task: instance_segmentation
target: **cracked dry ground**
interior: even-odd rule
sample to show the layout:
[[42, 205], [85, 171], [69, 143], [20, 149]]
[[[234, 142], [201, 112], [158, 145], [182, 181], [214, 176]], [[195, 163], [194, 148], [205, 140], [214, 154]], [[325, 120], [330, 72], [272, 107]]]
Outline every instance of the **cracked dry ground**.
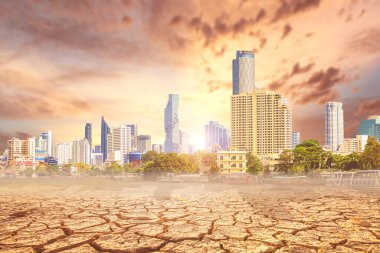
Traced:
[[20, 186], [8, 185], [0, 180], [0, 252], [59, 252], [70, 253], [95, 252], [273, 252], [380, 252], [380, 211], [379, 189], [363, 190], [297, 186], [280, 187], [271, 185], [251, 186], [200, 184], [169, 185], [149, 183], [114, 182], [106, 179], [99, 179], [87, 187], [84, 179], [77, 181], [49, 183], [38, 181], [32, 183], [21, 181]]

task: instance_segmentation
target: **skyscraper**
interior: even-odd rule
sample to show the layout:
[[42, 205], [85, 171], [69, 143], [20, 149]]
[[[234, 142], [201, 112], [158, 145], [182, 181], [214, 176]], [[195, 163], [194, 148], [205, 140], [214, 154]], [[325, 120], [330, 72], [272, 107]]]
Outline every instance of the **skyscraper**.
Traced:
[[52, 151], [52, 131], [50, 130], [47, 131], [40, 134], [42, 135], [39, 135], [43, 138], [42, 139], [46, 140], [47, 146], [46, 153], [47, 151], [47, 156], [52, 156], [53, 152]]
[[233, 59], [232, 63], [233, 71], [233, 96], [238, 94], [252, 92], [255, 88], [255, 54], [251, 51], [236, 51], [236, 59]]
[[90, 146], [92, 146], [92, 124], [90, 123], [86, 123], [85, 128], [85, 137], [89, 142]]
[[292, 131], [292, 149], [294, 149], [301, 141], [301, 139], [300, 132], [298, 132], [294, 131], [293, 133]]
[[189, 154], [190, 152], [190, 151], [189, 134], [186, 133], [182, 131], [180, 131], [180, 153], [183, 154]]
[[151, 140], [151, 136], [149, 135], [141, 135], [137, 136], [137, 151], [141, 153], [144, 153], [148, 151], [152, 150]]
[[19, 139], [14, 137], [10, 141], [9, 139], [7, 144], [8, 156], [8, 165], [10, 166], [24, 164], [26, 163], [33, 164], [35, 160], [35, 138], [31, 137], [28, 138], [24, 140]]
[[165, 116], [164, 114], [165, 125], [164, 123], [166, 136], [165, 140], [164, 147], [165, 152], [174, 152], [179, 153], [180, 151], [180, 140], [179, 119], [178, 115], [179, 99], [179, 95], [175, 94], [169, 94], [169, 99], [165, 109]]
[[137, 124], [129, 124], [126, 126], [130, 127], [131, 131], [131, 149], [132, 151], [136, 151], [137, 149], [137, 143], [138, 129]]
[[58, 165], [62, 165], [70, 163], [72, 160], [72, 151], [73, 151], [72, 147], [72, 143], [59, 142], [61, 143], [55, 143], [54, 154], [54, 155], [58, 162]]
[[228, 150], [229, 144], [229, 140], [228, 131], [224, 126], [219, 124], [217, 121], [209, 121], [208, 125], [205, 125], [205, 147], [206, 151], [211, 152], [215, 152], [221, 150]]
[[109, 133], [107, 135], [107, 155], [108, 155], [107, 159], [111, 161], [117, 161], [124, 165], [124, 161], [126, 161], [128, 152], [132, 151], [131, 150], [131, 129], [125, 124], [121, 125], [113, 126], [110, 129]]
[[101, 152], [103, 155], [103, 160], [105, 161], [107, 158], [107, 136], [110, 131], [110, 129], [108, 125], [104, 119], [103, 115], [101, 118]]
[[291, 149], [292, 145], [292, 112], [287, 105], [287, 101], [281, 95], [271, 91], [263, 90], [256, 90], [250, 93], [245, 93], [231, 96], [231, 147], [243, 151], [251, 152], [255, 155], [262, 156], [281, 153], [284, 149]]
[[162, 153], [163, 151], [163, 145], [161, 144], [152, 144], [152, 150], [158, 153]]
[[338, 151], [343, 148], [344, 138], [344, 123], [342, 103], [338, 102], [327, 102], [325, 105], [325, 144], [330, 150], [334, 152]]
[[380, 116], [374, 115], [375, 116], [371, 116], [367, 119], [366, 120], [362, 120], [360, 126], [358, 130], [358, 135], [367, 135], [373, 137], [375, 137], [380, 143]]

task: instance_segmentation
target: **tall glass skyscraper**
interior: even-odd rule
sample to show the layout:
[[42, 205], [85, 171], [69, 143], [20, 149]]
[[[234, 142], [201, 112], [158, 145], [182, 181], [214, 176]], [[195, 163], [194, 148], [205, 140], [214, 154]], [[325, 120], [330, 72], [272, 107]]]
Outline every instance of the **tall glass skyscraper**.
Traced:
[[104, 162], [107, 158], [107, 135], [110, 131], [110, 129], [108, 125], [104, 119], [103, 115], [101, 118], [101, 152], [103, 155], [103, 160]]
[[327, 102], [325, 106], [325, 144], [332, 152], [338, 151], [343, 148], [344, 140], [344, 123], [342, 103], [338, 102]]
[[88, 141], [90, 145], [91, 148], [92, 146], [92, 124], [90, 123], [86, 123], [85, 128], [85, 137]]
[[255, 89], [255, 54], [251, 51], [236, 51], [236, 59], [233, 59], [232, 63], [233, 71], [233, 95], [244, 93], [249, 93]]
[[222, 125], [221, 125], [216, 121], [209, 121], [208, 125], [205, 125], [205, 145], [206, 151], [213, 152], [215, 152], [221, 150], [228, 150], [229, 146], [229, 141], [228, 130]]
[[370, 116], [368, 119], [364, 120], [362, 120], [360, 126], [358, 130], [358, 135], [366, 135], [374, 137], [380, 142], [380, 116]]
[[42, 135], [40, 135], [42, 139], [46, 141], [46, 146], [47, 144], [46, 150], [47, 156], [51, 156], [53, 155], [52, 150], [52, 131], [50, 130], [47, 131], [40, 134]]
[[180, 140], [179, 119], [178, 115], [179, 99], [179, 95], [177, 94], [169, 94], [169, 99], [165, 109], [164, 122], [166, 136], [164, 146], [164, 151], [167, 152], [174, 152], [179, 153], [180, 151]]
[[130, 127], [131, 131], [131, 147], [132, 151], [137, 151], [137, 143], [138, 129], [137, 124], [129, 124], [126, 126]]

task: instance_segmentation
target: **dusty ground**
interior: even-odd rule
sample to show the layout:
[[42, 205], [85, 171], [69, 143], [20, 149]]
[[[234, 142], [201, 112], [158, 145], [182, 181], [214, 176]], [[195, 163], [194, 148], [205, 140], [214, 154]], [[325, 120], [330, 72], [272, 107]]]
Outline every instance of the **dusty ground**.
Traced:
[[285, 252], [380, 252], [380, 191], [376, 189], [341, 189], [316, 186], [276, 186], [272, 185], [246, 186], [207, 184], [160, 184], [145, 182], [115, 182], [108, 179], [88, 178], [86, 179], [36, 179], [0, 180], [0, 252], [63, 252], [67, 253], [98, 252]]

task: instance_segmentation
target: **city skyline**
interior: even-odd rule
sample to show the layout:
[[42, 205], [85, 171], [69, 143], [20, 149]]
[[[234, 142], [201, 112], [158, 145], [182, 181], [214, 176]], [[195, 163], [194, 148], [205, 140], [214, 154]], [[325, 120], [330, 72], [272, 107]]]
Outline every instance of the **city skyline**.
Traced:
[[[99, 116], [104, 115], [108, 122], [135, 122], [142, 132], [152, 136], [152, 143], [164, 143], [162, 108], [165, 106], [167, 93], [181, 94], [181, 129], [193, 136], [203, 136], [204, 124], [213, 118], [229, 128], [229, 108], [228, 97], [232, 88], [231, 61], [238, 50], [251, 50], [255, 53], [256, 69], [256, 81], [259, 87], [275, 91], [287, 98], [292, 109], [294, 128], [301, 132], [303, 139], [318, 139], [324, 143], [324, 117], [323, 104], [328, 101], [339, 101], [344, 103], [346, 134], [347, 138], [355, 136], [361, 120], [378, 113], [380, 92], [377, 85], [380, 56], [378, 48], [380, 31], [377, 26], [377, 13], [380, 7], [380, 3], [375, 1], [335, 2], [312, 0], [303, 4], [268, 1], [264, 3], [238, 2], [227, 1], [212, 8], [216, 3], [199, 3], [188, 0], [184, 5], [174, 1], [154, 2], [114, 1], [107, 5], [100, 2], [48, 2], [35, 4], [25, 1], [0, 2], [1, 24], [0, 33], [8, 38], [0, 44], [0, 83], [4, 98], [1, 102], [0, 123], [0, 142], [4, 149], [6, 141], [12, 137], [36, 136], [44, 129], [52, 129], [54, 142], [70, 140], [83, 137], [83, 125], [90, 121], [93, 125], [93, 145], [100, 144]], [[145, 31], [133, 36], [128, 36], [138, 30]], [[141, 55], [150, 55], [149, 62]], [[225, 18], [220, 18], [228, 11]]]

